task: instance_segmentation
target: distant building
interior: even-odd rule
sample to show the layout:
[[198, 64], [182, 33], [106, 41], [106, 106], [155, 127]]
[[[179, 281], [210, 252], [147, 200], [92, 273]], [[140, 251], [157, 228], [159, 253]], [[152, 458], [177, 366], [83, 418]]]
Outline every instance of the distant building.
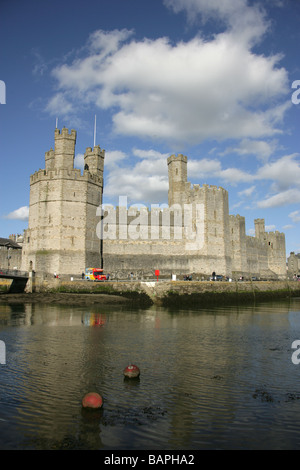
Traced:
[[0, 268], [5, 269], [20, 269], [21, 264], [22, 260], [22, 248], [21, 244], [16, 242], [16, 236], [11, 235], [8, 239], [6, 238], [0, 238]]

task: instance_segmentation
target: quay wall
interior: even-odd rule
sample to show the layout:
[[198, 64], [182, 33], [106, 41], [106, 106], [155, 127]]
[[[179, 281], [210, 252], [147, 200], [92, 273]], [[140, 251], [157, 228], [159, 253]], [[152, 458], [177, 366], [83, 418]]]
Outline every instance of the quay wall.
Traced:
[[63, 278], [58, 279], [51, 276], [34, 277], [30, 292], [48, 293], [55, 292], [86, 293], [95, 293], [127, 295], [141, 295], [149, 299], [149, 303], [166, 306], [200, 306], [207, 303], [220, 305], [245, 301], [250, 301], [294, 297], [300, 297], [300, 281], [240, 281], [224, 282], [202, 281], [156, 281], [146, 282], [134, 280], [96, 282], [83, 280], [79, 279]]

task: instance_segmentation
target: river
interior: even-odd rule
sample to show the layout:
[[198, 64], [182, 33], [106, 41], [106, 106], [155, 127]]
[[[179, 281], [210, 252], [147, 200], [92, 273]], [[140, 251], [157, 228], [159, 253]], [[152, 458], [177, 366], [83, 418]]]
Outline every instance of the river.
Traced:
[[[57, 449], [148, 450], [259, 449], [300, 449], [300, 364], [292, 362], [292, 355], [298, 357], [291, 344], [300, 338], [300, 297], [289, 300], [246, 305], [187, 310], [167, 309], [155, 306], [145, 310], [133, 309], [123, 306], [88, 307], [52, 304], [0, 304], [0, 337], [2, 348], [2, 363], [0, 367], [0, 449]], [[83, 395], [96, 390], [103, 398], [103, 408], [98, 411], [88, 411], [82, 408], [81, 402]], [[130, 362], [139, 366], [141, 373], [139, 380], [124, 380], [123, 370]]]

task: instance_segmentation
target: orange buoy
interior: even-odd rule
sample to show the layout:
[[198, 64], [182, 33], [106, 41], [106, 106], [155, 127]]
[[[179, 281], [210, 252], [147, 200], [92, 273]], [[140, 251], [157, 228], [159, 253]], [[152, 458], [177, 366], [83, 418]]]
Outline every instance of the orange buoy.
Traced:
[[139, 377], [140, 373], [140, 371], [138, 367], [136, 365], [130, 364], [124, 369], [123, 373], [125, 377], [130, 378], [135, 378]]
[[97, 409], [101, 407], [103, 403], [102, 397], [97, 393], [91, 392], [85, 395], [82, 400], [82, 405], [84, 408], [88, 408]]

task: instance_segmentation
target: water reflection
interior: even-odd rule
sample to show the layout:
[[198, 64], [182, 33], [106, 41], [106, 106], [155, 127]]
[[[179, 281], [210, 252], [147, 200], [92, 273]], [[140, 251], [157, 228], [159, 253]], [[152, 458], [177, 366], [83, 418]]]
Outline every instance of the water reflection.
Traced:
[[[132, 310], [108, 308], [29, 304], [19, 305], [8, 304], [0, 305], [0, 339], [5, 341], [7, 349], [7, 365], [1, 368], [0, 447], [7, 448], [166, 449], [263, 448], [296, 448], [300, 443], [298, 424], [300, 411], [299, 370], [291, 361], [291, 343], [300, 337], [300, 299], [248, 306], [176, 311], [155, 307], [145, 310]], [[95, 414], [81, 408], [81, 398], [89, 391], [100, 393], [103, 398], [103, 409]], [[123, 369], [129, 363], [137, 363], [141, 371], [140, 381], [124, 380]]]

